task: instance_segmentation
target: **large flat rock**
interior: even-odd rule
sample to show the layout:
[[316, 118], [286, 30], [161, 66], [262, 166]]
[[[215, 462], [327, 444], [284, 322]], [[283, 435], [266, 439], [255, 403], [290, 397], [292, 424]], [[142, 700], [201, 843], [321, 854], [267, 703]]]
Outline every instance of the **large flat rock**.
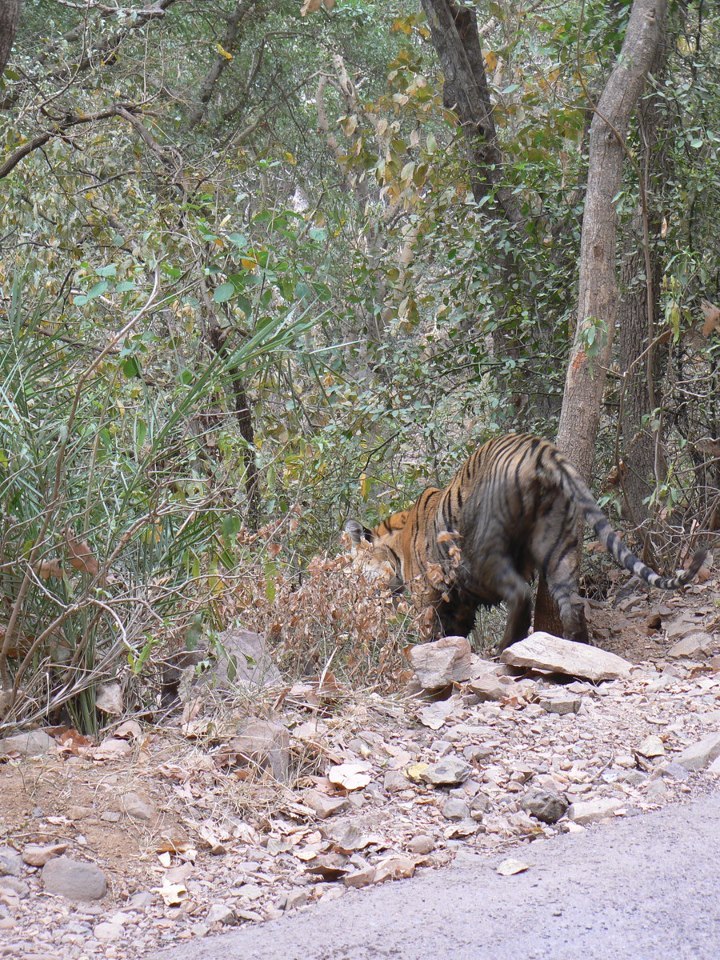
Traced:
[[629, 675], [632, 664], [616, 655], [585, 644], [556, 637], [545, 632], [535, 632], [524, 640], [514, 643], [501, 654], [501, 659], [504, 663], [517, 667], [543, 670], [587, 679], [593, 682], [622, 678]]

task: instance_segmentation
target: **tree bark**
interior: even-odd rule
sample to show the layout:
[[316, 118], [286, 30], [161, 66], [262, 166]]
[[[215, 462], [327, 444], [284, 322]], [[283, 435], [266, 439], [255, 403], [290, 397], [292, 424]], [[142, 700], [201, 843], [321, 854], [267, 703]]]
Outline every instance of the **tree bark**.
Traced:
[[[557, 440], [558, 446], [573, 462], [586, 482], [590, 484], [607, 370], [610, 361], [618, 308], [618, 296], [616, 272], [617, 218], [614, 199], [621, 188], [626, 135], [630, 120], [659, 47], [667, 10], [666, 0], [633, 0], [626, 34], [621, 51], [594, 112], [590, 134], [588, 180], [582, 230], [577, 324], [567, 372]], [[541, 582], [536, 609], [535, 628], [557, 631], [557, 618], [547, 615], [553, 604]]]
[[0, 76], [4, 71], [10, 56], [20, 18], [22, 0], [0, 0]]

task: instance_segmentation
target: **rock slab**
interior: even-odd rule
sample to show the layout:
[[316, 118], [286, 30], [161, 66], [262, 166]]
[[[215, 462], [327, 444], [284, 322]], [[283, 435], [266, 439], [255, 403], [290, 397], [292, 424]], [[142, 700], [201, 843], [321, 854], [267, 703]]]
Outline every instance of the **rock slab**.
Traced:
[[526, 639], [513, 644], [501, 653], [501, 660], [509, 665], [528, 669], [538, 669], [587, 679], [594, 683], [602, 681], [623, 678], [629, 676], [632, 664], [616, 655], [585, 644], [556, 637], [545, 632], [535, 632]]

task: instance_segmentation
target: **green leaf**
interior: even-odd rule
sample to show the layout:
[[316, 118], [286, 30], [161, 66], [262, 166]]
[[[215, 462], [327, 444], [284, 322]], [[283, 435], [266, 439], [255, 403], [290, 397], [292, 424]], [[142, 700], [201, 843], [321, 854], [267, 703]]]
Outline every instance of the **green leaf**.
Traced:
[[95, 284], [85, 295], [86, 301], [97, 298], [105, 293], [109, 289], [109, 284], [107, 280], [102, 280]]
[[117, 273], [117, 268], [115, 264], [110, 264], [103, 267], [97, 268], [95, 272], [98, 276], [103, 277], [115, 277]]
[[140, 367], [136, 358], [132, 356], [129, 356], [122, 361], [121, 365], [123, 372], [128, 379], [134, 378], [140, 376]]
[[229, 282], [225, 282], [215, 289], [213, 296], [214, 303], [223, 303], [228, 301], [235, 295], [235, 287], [233, 283]]

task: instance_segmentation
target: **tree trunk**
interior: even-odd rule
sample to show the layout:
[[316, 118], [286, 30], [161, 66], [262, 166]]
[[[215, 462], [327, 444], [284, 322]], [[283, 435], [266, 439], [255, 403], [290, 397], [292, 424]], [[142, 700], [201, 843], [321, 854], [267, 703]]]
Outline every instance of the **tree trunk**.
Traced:
[[4, 71], [10, 56], [20, 18], [22, 0], [0, 0], [0, 76]]
[[[643, 421], [661, 403], [657, 386], [662, 382], [662, 372], [667, 362], [667, 348], [654, 342], [662, 271], [660, 258], [649, 238], [659, 236], [661, 222], [654, 196], [670, 178], [668, 151], [663, 149], [663, 132], [668, 130], [669, 120], [662, 97], [655, 92], [641, 100], [638, 114], [644, 145], [645, 206], [639, 204], [625, 238], [623, 260], [621, 266], [621, 296], [618, 319], [619, 355], [620, 370], [623, 374], [619, 426], [622, 433], [621, 454], [622, 464], [617, 464], [624, 514], [638, 528], [648, 519], [647, 499], [654, 488], [654, 481], [664, 477], [664, 460], [658, 434]], [[663, 33], [650, 71], [659, 79], [665, 75], [668, 45]], [[647, 537], [643, 536], [645, 562], [652, 562], [652, 551]]]
[[[560, 449], [570, 457], [584, 479], [590, 483], [607, 369], [610, 362], [617, 312], [618, 294], [615, 268], [617, 221], [614, 199], [621, 188], [627, 129], [660, 43], [667, 7], [666, 0], [633, 0], [625, 41], [594, 113], [590, 134], [588, 180], [582, 230], [577, 325], [567, 372], [557, 442]], [[549, 597], [538, 597], [535, 628], [547, 629], [545, 612]]]
[[474, 9], [461, 6], [452, 0], [420, 0], [430, 27], [432, 40], [444, 74], [443, 99], [445, 106], [456, 111], [463, 131], [473, 169], [472, 188], [476, 201], [486, 198], [493, 189], [504, 214], [510, 224], [517, 225], [521, 219], [520, 212], [512, 192], [500, 184], [502, 157], [498, 144], [477, 24], [477, 16]]

